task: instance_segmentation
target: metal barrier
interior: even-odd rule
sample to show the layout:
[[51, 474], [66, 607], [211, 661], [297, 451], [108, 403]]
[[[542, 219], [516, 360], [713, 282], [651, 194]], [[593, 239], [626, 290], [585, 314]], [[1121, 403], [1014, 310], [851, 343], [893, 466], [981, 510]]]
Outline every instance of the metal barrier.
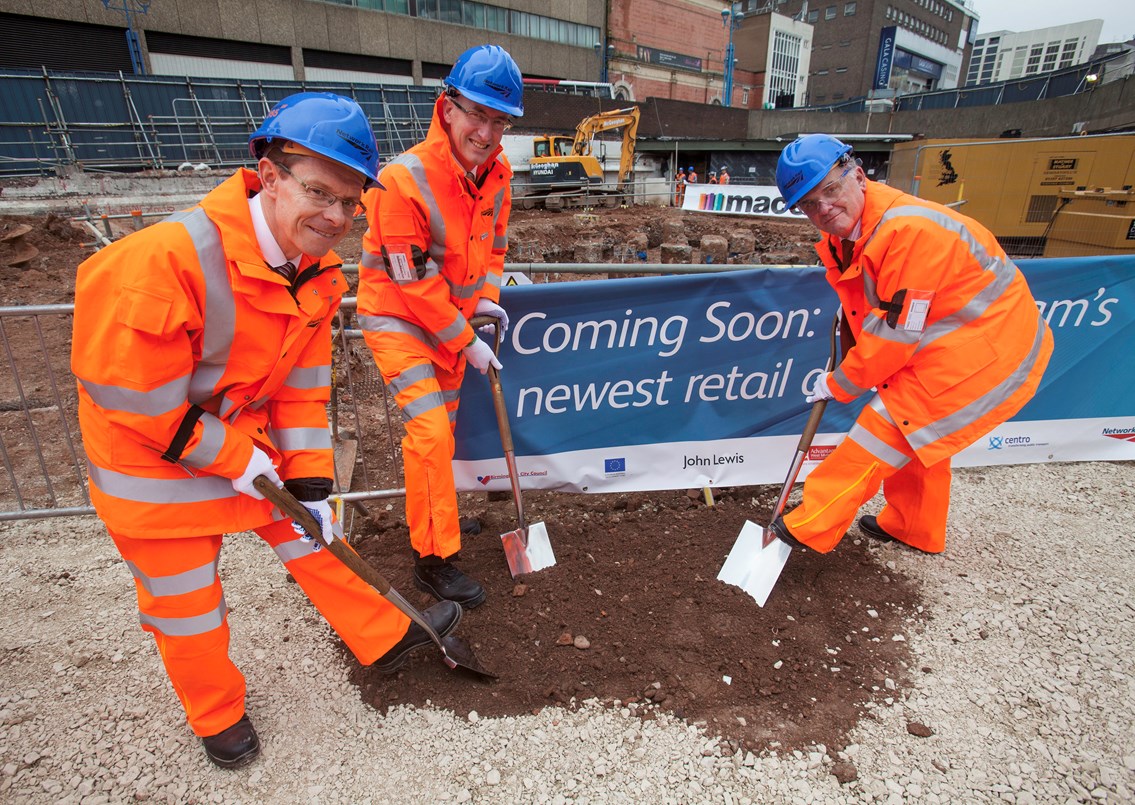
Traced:
[[[95, 514], [87, 489], [87, 475], [78, 426], [76, 382], [70, 370], [72, 304], [34, 306], [0, 307], [0, 343], [10, 372], [0, 374], [0, 457], [6, 483], [0, 482], [0, 521]], [[404, 432], [400, 412], [387, 390], [358, 329], [350, 325], [356, 299], [344, 298], [334, 338], [332, 392], [328, 411], [336, 457], [335, 468], [336, 494], [344, 503], [363, 510], [367, 501], [404, 497], [405, 491], [399, 445]], [[542, 274], [620, 275], [709, 273], [753, 268], [747, 265], [510, 263], [504, 269], [532, 276]], [[345, 267], [345, 271], [357, 271], [357, 264]]]

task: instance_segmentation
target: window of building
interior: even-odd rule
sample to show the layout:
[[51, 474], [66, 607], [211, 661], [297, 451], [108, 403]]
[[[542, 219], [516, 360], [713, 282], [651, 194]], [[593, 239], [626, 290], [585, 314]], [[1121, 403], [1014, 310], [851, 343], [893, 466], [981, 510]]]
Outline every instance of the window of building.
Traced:
[[817, 23], [819, 16], [819, 10], [811, 10], [808, 14], [807, 21], [812, 24]]
[[856, 14], [857, 6], [856, 2], [847, 2], [844, 6], [844, 16], [851, 16]]
[[837, 10], [835, 6], [827, 6], [824, 11], [824, 20], [829, 21], [835, 19]]
[[836, 68], [836, 73], [839, 74], [845, 73], [849, 70], [848, 69], [847, 67], [840, 67]]

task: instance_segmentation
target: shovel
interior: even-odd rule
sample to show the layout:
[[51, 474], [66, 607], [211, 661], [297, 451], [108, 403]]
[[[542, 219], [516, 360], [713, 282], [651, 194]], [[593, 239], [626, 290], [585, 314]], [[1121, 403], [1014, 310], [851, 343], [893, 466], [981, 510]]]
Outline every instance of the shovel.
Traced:
[[[505, 400], [498, 370], [490, 365], [488, 373], [496, 416], [517, 513], [518, 529], [501, 534], [502, 544], [512, 577], [535, 572], [554, 565], [556, 561], [545, 524], [541, 522], [526, 524], [513, 443]], [[499, 351], [500, 323], [496, 318], [488, 316], [477, 316], [469, 322], [474, 328], [488, 324], [495, 325], [494, 353]]]
[[[462, 639], [452, 634], [442, 638], [430, 624], [423, 614], [398, 593], [380, 573], [340, 539], [335, 539], [327, 547], [333, 554], [357, 575], [377, 590], [382, 596], [424, 630], [441, 651], [443, 660], [450, 669], [464, 668], [486, 679], [497, 679], [497, 675], [485, 669], [476, 658], [471, 649]], [[283, 512], [302, 526], [308, 533], [318, 539], [321, 532], [319, 525], [310, 512], [285, 489], [278, 488], [262, 474], [254, 480], [254, 486]]]
[[[760, 607], [764, 606], [793, 548], [778, 539], [770, 528], [762, 528], [750, 521], [746, 521], [717, 578], [725, 582], [739, 587], [755, 599]], [[777, 501], [769, 524], [782, 514], [823, 415], [827, 400], [818, 400], [812, 405], [810, 414], [800, 438], [793, 461]], [[838, 312], [833, 321], [830, 340], [830, 353], [826, 371], [832, 371], [836, 362], [836, 333], [840, 317]]]

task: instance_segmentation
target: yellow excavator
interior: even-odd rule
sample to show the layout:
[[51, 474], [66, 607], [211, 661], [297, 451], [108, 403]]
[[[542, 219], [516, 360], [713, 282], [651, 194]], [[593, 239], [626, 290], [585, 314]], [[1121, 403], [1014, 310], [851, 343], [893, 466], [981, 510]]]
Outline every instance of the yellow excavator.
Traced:
[[[629, 198], [639, 114], [638, 106], [599, 113], [588, 117], [578, 123], [574, 137], [555, 135], [540, 136], [533, 139], [533, 155], [529, 160], [529, 182], [524, 194], [514, 198], [524, 209], [532, 209], [541, 204], [551, 210], [598, 203], [612, 207]], [[604, 172], [600, 161], [593, 155], [591, 141], [597, 133], [623, 128], [620, 163], [616, 186], [604, 185]]]

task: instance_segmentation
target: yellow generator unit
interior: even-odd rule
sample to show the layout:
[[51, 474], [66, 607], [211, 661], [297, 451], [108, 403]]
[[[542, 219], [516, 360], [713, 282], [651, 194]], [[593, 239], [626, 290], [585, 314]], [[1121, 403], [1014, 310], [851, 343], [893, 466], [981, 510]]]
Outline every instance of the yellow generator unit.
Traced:
[[1045, 241], [1064, 190], [1080, 191], [1104, 187], [1129, 190], [1135, 183], [1135, 133], [1032, 139], [962, 140], [915, 140], [894, 145], [887, 180], [899, 189], [955, 208], [989, 228], [1010, 253], [1016, 256], [1038, 256], [1045, 253]]
[[1080, 190], [1065, 189], [1058, 194], [1058, 205], [1051, 222], [1044, 251], [1045, 257], [1063, 257], [1092, 255], [1135, 254], [1135, 191], [1102, 189]]

